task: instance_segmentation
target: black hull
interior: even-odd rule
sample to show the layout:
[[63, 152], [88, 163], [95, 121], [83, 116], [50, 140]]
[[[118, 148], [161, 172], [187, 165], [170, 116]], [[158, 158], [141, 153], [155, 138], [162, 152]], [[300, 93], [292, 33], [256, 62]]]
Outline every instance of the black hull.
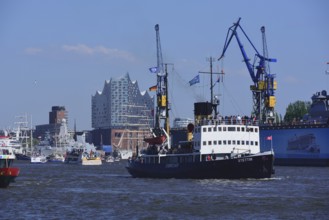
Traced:
[[166, 178], [189, 179], [229, 179], [252, 178], [270, 178], [274, 171], [273, 167], [274, 155], [269, 153], [231, 159], [195, 162], [187, 163], [163, 164], [148, 164], [137, 161], [130, 160], [126, 167], [128, 171], [133, 177], [148, 178]]
[[17, 160], [31, 160], [31, 157], [27, 156], [28, 155], [19, 154], [15, 154]]

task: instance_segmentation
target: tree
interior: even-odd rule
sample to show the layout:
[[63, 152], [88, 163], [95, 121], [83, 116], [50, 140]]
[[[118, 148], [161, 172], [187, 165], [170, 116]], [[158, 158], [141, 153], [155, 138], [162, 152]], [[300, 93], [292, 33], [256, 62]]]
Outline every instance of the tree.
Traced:
[[310, 108], [311, 104], [311, 102], [301, 101], [297, 101], [293, 103], [291, 103], [289, 104], [286, 110], [286, 113], [284, 117], [284, 121], [289, 123], [296, 122], [301, 120], [305, 114], [307, 114]]

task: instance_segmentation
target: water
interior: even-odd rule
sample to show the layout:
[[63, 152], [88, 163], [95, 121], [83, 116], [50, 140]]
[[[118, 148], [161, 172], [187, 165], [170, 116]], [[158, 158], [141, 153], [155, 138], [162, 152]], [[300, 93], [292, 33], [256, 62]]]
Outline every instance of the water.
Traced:
[[125, 162], [106, 163], [101, 166], [87, 166], [60, 164], [42, 164], [38, 165], [17, 161], [15, 165], [21, 168], [20, 176], [6, 189], [0, 189], [1, 204], [0, 209], [0, 219], [116, 219], [253, 219], [257, 218], [266, 219], [327, 219], [329, 214], [329, 167], [276, 167], [276, 174], [272, 179], [256, 180], [252, 179], [244, 180], [215, 180], [209, 179], [205, 180], [149, 179], [136, 179], [131, 177], [124, 168]]

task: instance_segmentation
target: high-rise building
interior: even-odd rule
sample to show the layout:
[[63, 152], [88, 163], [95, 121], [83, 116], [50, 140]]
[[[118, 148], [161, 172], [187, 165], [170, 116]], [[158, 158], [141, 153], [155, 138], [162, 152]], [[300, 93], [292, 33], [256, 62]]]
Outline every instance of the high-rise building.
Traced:
[[105, 81], [105, 83], [102, 91], [97, 91], [95, 95], [93, 95], [91, 99], [92, 107], [92, 128], [94, 129], [93, 136], [94, 142], [96, 145], [100, 144], [112, 144], [115, 137], [111, 137], [116, 129], [115, 133], [126, 131], [137, 131], [146, 130], [153, 126], [154, 121], [153, 117], [154, 109], [154, 103], [152, 98], [147, 91], [141, 92], [138, 85], [137, 81], [131, 81], [128, 73], [124, 75], [124, 76]]
[[52, 106], [52, 110], [53, 111], [49, 112], [49, 124], [61, 124], [63, 119], [65, 119], [67, 122], [68, 117], [67, 116], [67, 112], [64, 106]]
[[37, 138], [43, 139], [48, 132], [51, 137], [57, 137], [59, 133], [61, 124], [65, 121], [65, 123], [68, 123], [68, 113], [65, 108], [65, 106], [52, 106], [51, 112], [49, 112], [49, 124], [37, 125], [34, 133], [34, 137]]

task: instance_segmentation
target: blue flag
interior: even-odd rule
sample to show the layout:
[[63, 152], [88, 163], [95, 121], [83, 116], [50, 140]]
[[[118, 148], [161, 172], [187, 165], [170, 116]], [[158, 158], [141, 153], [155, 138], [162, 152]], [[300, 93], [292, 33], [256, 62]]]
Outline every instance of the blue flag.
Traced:
[[152, 73], [157, 73], [158, 71], [158, 67], [152, 67], [148, 69], [150, 70], [149, 71]]
[[200, 82], [199, 75], [198, 75], [193, 78], [193, 79], [189, 81], [190, 86], [191, 86], [195, 84]]

